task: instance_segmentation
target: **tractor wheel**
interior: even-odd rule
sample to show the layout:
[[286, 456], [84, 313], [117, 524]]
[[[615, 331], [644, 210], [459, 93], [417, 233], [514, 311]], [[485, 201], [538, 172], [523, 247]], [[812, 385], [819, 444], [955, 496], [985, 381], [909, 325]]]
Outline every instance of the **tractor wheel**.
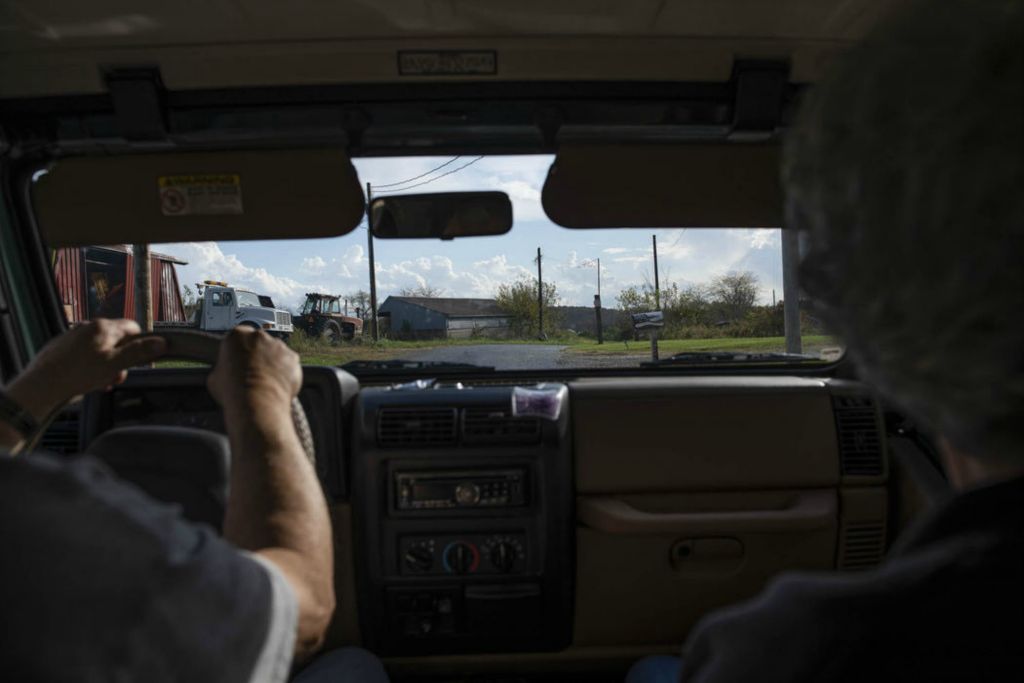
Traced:
[[332, 345], [337, 345], [342, 341], [343, 337], [342, 332], [337, 323], [331, 321], [326, 324], [322, 333], [322, 338], [327, 341]]
[[342, 325], [342, 330], [343, 338], [347, 341], [352, 341], [355, 336], [355, 328], [354, 324], [350, 323], [346, 323]]

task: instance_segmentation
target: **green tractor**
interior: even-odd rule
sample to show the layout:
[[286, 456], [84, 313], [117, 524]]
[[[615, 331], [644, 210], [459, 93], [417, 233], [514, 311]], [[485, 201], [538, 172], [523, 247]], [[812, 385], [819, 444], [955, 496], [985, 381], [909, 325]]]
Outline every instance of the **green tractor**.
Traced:
[[347, 307], [343, 314], [340, 296], [316, 293], [307, 293], [305, 301], [299, 314], [292, 317], [293, 326], [297, 330], [301, 330], [311, 337], [324, 339], [333, 344], [351, 340], [363, 334], [363, 320], [359, 316], [360, 310], [355, 308], [356, 316], [347, 316]]

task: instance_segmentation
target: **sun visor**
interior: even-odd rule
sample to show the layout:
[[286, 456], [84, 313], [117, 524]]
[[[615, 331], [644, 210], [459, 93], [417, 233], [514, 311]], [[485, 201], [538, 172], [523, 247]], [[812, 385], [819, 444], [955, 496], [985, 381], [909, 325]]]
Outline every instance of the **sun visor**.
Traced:
[[780, 151], [778, 145], [725, 144], [618, 145], [562, 145], [549, 171], [542, 193], [543, 209], [552, 221], [566, 228], [661, 227], [781, 227], [783, 200], [779, 180]]
[[190, 241], [332, 237], [350, 233], [364, 217], [364, 196], [355, 170], [346, 152], [336, 149], [301, 149], [157, 154], [69, 158], [55, 162], [48, 172], [37, 176], [32, 193], [38, 223], [49, 247]]

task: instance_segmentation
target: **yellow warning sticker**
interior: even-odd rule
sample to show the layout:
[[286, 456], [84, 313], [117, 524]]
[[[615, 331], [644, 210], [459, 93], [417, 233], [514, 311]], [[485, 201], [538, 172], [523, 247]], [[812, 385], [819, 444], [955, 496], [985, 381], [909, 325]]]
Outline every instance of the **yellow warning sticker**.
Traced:
[[196, 174], [185, 175], [159, 176], [158, 181], [159, 198], [161, 213], [166, 216], [243, 214], [240, 174]]

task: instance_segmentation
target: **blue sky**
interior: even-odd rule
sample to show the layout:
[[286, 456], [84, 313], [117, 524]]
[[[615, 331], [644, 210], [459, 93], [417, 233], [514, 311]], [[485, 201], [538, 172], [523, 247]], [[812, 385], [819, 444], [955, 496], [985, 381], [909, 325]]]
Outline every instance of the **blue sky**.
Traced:
[[[617, 293], [625, 287], [653, 281], [651, 234], [658, 235], [660, 280], [699, 284], [725, 272], [751, 270], [759, 277], [761, 302], [771, 302], [773, 288], [781, 299], [780, 231], [759, 229], [630, 229], [568, 230], [549, 222], [540, 206], [540, 193], [552, 156], [505, 156], [488, 158], [410, 192], [440, 192], [464, 190], [504, 190], [512, 198], [515, 224], [511, 232], [503, 236], [454, 240], [375, 240], [379, 302], [406, 287], [428, 284], [453, 297], [491, 297], [500, 284], [536, 275], [534, 259], [538, 245], [544, 252], [544, 279], [556, 285], [563, 304], [591, 306], [598, 282], [594, 259], [601, 258], [603, 305], [615, 306]], [[310, 290], [344, 295], [369, 286], [365, 228], [333, 239], [165, 244], [155, 248], [190, 262], [178, 268], [179, 282], [192, 285], [205, 279], [219, 279], [272, 296], [279, 306], [294, 308]], [[361, 181], [381, 185], [415, 177], [447, 161], [452, 157], [354, 159]], [[473, 158], [467, 156], [428, 178], [459, 167]]]

